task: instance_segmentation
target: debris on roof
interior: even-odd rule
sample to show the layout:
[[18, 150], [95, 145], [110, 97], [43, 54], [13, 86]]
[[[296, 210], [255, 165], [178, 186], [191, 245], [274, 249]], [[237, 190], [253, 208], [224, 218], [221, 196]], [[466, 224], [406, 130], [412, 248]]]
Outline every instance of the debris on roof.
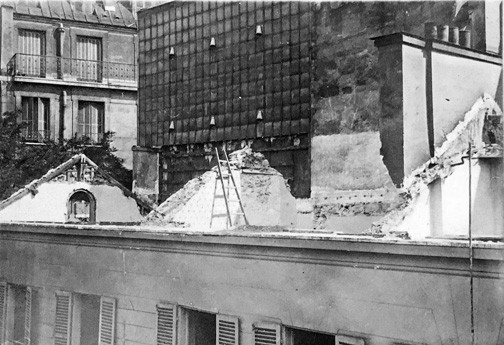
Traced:
[[440, 147], [435, 149], [435, 156], [414, 171], [404, 179], [400, 194], [403, 201], [393, 210], [381, 219], [373, 224], [370, 233], [391, 233], [399, 231], [403, 231], [416, 226], [413, 213], [418, 204], [431, 202], [428, 197], [429, 185], [438, 179], [446, 179], [452, 174], [454, 167], [463, 164], [469, 153], [469, 143], [471, 143], [471, 155], [476, 158], [488, 158], [497, 157], [502, 158], [502, 111], [490, 95], [486, 94], [477, 100], [470, 110], [466, 113], [463, 120], [446, 136], [446, 140]]
[[[281, 174], [276, 170], [270, 167], [269, 163], [262, 154], [253, 152], [249, 147], [228, 154], [232, 173], [234, 178], [249, 222], [251, 226], [268, 226], [293, 227], [296, 217], [296, 211], [295, 200]], [[212, 214], [226, 214], [224, 199], [215, 198], [223, 193], [221, 185], [217, 178], [217, 166], [204, 174], [189, 181], [182, 188], [159, 205], [155, 212], [151, 212], [147, 218], [146, 224], [176, 227], [198, 228], [204, 231], [213, 231], [226, 228], [226, 219], [212, 219]], [[230, 214], [237, 213], [238, 204], [234, 189], [228, 187], [226, 192], [229, 199]], [[240, 226], [243, 219], [233, 219], [233, 225]]]

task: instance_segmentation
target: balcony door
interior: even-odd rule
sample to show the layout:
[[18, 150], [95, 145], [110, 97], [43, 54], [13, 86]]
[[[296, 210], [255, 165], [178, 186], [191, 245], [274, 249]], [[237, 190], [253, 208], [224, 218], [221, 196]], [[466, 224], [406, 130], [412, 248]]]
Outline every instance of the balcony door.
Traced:
[[36, 141], [41, 142], [50, 138], [49, 122], [50, 118], [49, 99], [45, 98], [31, 97], [22, 97], [22, 122], [27, 126], [23, 128], [22, 133], [25, 140], [30, 141]]
[[89, 138], [92, 143], [96, 143], [100, 141], [103, 137], [104, 131], [104, 103], [98, 102], [83, 101], [79, 101], [78, 107], [77, 132], [77, 138]]
[[45, 50], [45, 33], [41, 31], [27, 30], [20, 30], [18, 37], [18, 53], [16, 64], [16, 74], [29, 76], [44, 77], [45, 75], [45, 62], [44, 58]]
[[92, 81], [101, 82], [102, 78], [102, 43], [101, 38], [81, 36], [77, 36], [77, 71], [78, 79], [86, 81]]

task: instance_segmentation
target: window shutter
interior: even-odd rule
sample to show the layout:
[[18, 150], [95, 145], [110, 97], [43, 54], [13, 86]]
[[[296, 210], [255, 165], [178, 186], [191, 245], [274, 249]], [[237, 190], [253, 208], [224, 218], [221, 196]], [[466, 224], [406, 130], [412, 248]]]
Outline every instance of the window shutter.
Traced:
[[106, 297], [101, 297], [100, 304], [100, 314], [99, 337], [99, 345], [114, 345], [115, 327], [115, 315], [116, 303], [115, 299]]
[[7, 290], [7, 284], [4, 282], [0, 282], [0, 344], [4, 344], [5, 342], [5, 319], [6, 312]]
[[237, 317], [218, 314], [216, 317], [217, 326], [216, 341], [217, 345], [239, 345], [239, 320]]
[[55, 345], [69, 345], [70, 341], [71, 312], [72, 303], [71, 302], [71, 294], [64, 292], [56, 292], [56, 313], [55, 326], [54, 331]]
[[280, 340], [280, 324], [264, 323], [259, 323], [254, 325], [254, 345], [280, 345], [281, 341]]
[[32, 296], [33, 296], [31, 287], [27, 287], [26, 289], [25, 300], [25, 321], [24, 328], [25, 326], [24, 333], [24, 344], [26, 345], [30, 345], [31, 343], [31, 335], [32, 313]]
[[335, 345], [365, 345], [364, 339], [360, 338], [343, 335], [336, 335], [335, 338]]
[[156, 345], [175, 345], [176, 341], [176, 305], [166, 304], [158, 304], [157, 307], [157, 326]]

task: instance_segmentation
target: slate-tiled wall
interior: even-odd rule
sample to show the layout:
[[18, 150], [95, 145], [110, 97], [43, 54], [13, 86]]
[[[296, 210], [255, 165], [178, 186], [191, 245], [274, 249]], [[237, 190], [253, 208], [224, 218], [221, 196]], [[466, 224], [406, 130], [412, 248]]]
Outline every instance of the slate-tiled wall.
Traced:
[[[310, 113], [310, 68], [311, 4], [306, 2], [174, 2], [139, 15], [139, 63], [140, 67], [139, 86], [139, 146], [156, 146], [201, 143], [309, 133]], [[258, 111], [262, 111], [263, 121], [256, 120]], [[259, 24], [262, 30], [262, 35], [255, 34]], [[211, 38], [215, 39], [215, 47], [210, 46]], [[212, 115], [215, 120], [215, 126], [210, 125]], [[175, 55], [170, 57], [172, 47]], [[172, 121], [174, 129], [169, 129]]]

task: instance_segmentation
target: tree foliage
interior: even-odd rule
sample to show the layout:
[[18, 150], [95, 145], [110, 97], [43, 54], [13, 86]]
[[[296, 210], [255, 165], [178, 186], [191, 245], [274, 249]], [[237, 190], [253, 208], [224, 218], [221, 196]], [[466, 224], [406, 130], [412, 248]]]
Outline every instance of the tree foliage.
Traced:
[[21, 134], [26, 124], [17, 122], [18, 114], [14, 112], [8, 112], [3, 115], [0, 122], [0, 200], [6, 199], [13, 193], [35, 179], [39, 178], [51, 169], [56, 167], [78, 153], [84, 153], [102, 169], [112, 176], [126, 187], [131, 189], [132, 173], [123, 166], [123, 160], [112, 153], [116, 150], [111, 146], [112, 132], [106, 133], [100, 144], [92, 144], [89, 138], [66, 140], [60, 143], [52, 140], [47, 140], [42, 144], [35, 144], [25, 143], [21, 138]]

